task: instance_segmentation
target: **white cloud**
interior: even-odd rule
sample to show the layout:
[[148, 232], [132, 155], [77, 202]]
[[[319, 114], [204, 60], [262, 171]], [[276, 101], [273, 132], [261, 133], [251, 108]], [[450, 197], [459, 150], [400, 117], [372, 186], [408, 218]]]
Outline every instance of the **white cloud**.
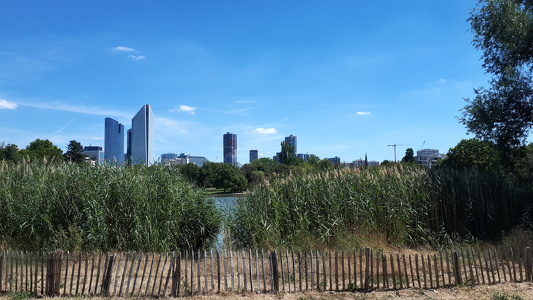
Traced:
[[4, 99], [0, 99], [0, 109], [15, 109], [19, 106], [16, 103], [12, 102], [10, 102]]
[[369, 115], [372, 113], [370, 112], [356, 112], [356, 115], [364, 116], [365, 115]]
[[179, 108], [176, 108], [169, 111], [174, 112], [185, 112], [191, 114], [195, 114], [196, 109], [197, 109], [196, 107], [192, 107], [185, 105], [180, 105]]
[[277, 132], [278, 131], [274, 128], [257, 128], [252, 132], [262, 134], [276, 134]]
[[112, 48], [113, 51], [132, 52], [136, 52], [138, 51], [134, 49], [129, 47], [119, 46], [117, 47]]
[[132, 55], [127, 56], [135, 60], [141, 60], [146, 58], [146, 57], [142, 55], [138, 56]]

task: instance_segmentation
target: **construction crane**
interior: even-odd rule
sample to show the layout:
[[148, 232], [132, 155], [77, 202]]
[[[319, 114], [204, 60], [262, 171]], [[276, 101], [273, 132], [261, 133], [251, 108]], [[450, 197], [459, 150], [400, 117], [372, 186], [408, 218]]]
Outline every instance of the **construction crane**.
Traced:
[[410, 146], [410, 144], [391, 144], [393, 145], [388, 145], [386, 146], [390, 146], [394, 148], [394, 161], [397, 162], [396, 155], [396, 147], [399, 146]]

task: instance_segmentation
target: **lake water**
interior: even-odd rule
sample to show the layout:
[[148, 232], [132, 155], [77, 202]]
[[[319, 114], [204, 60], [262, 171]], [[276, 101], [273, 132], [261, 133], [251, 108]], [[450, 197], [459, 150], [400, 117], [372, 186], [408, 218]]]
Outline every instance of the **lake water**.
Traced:
[[[230, 196], [228, 197], [215, 197], [213, 198], [215, 201], [217, 205], [222, 211], [226, 215], [231, 213], [231, 210], [234, 205], [236, 201], [236, 197], [232, 197]], [[217, 243], [216, 241], [215, 246], [218, 250], [219, 249], [223, 248], [224, 244], [224, 233], [223, 235], [225, 225], [223, 223], [221, 230], [222, 231], [218, 234]]]

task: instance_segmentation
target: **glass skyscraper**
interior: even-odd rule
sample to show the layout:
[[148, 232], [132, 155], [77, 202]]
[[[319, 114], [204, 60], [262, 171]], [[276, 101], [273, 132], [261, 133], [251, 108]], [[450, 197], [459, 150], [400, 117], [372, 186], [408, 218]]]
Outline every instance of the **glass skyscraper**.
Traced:
[[229, 132], [227, 132], [223, 137], [223, 147], [224, 163], [230, 164], [234, 166], [237, 166], [237, 135]]
[[258, 159], [259, 158], [258, 151], [259, 150], [250, 150], [249, 155], [249, 159], [250, 163], [254, 160]]
[[105, 125], [104, 158], [107, 163], [114, 165], [122, 165], [124, 162], [124, 126], [117, 121], [111, 118], [105, 118]]
[[150, 105], [145, 104], [133, 118], [131, 132], [128, 132], [128, 153], [132, 164], [139, 164], [152, 165], [154, 162], [153, 154], [154, 142], [154, 117]]
[[285, 138], [285, 142], [287, 142], [294, 146], [295, 152], [296, 154], [297, 152], [297, 136], [295, 136], [291, 134], [290, 136], [286, 137]]

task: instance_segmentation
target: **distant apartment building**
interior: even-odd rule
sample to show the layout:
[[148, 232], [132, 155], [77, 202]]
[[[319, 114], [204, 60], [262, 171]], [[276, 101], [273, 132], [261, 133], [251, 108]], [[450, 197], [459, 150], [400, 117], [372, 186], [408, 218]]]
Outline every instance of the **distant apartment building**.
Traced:
[[250, 150], [249, 155], [249, 160], [250, 164], [253, 160], [255, 160], [259, 158], [259, 155], [258, 150]]
[[82, 154], [86, 155], [87, 160], [89, 160], [92, 166], [93, 165], [100, 165], [104, 164], [104, 152], [101, 146], [85, 146], [82, 152]]
[[161, 155], [161, 164], [170, 166], [177, 165], [183, 165], [191, 163], [196, 165], [199, 167], [203, 167], [203, 166], [207, 161], [208, 160], [204, 157], [198, 156], [191, 156], [190, 154], [186, 153], [181, 153], [179, 156], [173, 153], [167, 153], [169, 154], [165, 154]]
[[297, 136], [295, 136], [291, 134], [290, 136], [286, 137], [285, 138], [285, 142], [287, 142], [294, 146], [295, 152], [296, 154], [297, 152]]
[[435, 165], [439, 159], [443, 159], [447, 156], [444, 154], [440, 154], [438, 149], [422, 149], [417, 151], [417, 154], [415, 158], [418, 163], [422, 165], [430, 168]]
[[123, 165], [125, 156], [124, 149], [124, 140], [125, 134], [123, 125], [117, 121], [111, 118], [105, 118], [105, 125], [104, 148], [104, 158], [107, 163], [114, 165]]
[[154, 162], [153, 152], [154, 144], [154, 118], [152, 110], [149, 104], [145, 104], [132, 119], [132, 128], [128, 132], [128, 155], [132, 164], [139, 164], [152, 165]]
[[5, 148], [5, 141], [1, 141], [3, 142], [0, 142], [0, 149]]
[[167, 161], [178, 158], [178, 154], [174, 153], [164, 153], [166, 154], [162, 154], [160, 158], [161, 160], [161, 162], [166, 161]]
[[367, 166], [379, 166], [380, 164], [380, 162], [376, 161], [365, 161], [364, 159], [360, 159], [352, 162], [351, 165], [349, 163], [345, 165], [354, 168], [361, 168]]
[[237, 158], [237, 135], [229, 132], [227, 132], [227, 133], [223, 135], [223, 162], [227, 164], [232, 164], [230, 165], [236, 166], [238, 165]]
[[312, 156], [314, 156], [314, 154], [304, 153], [306, 154], [300, 153], [296, 155], [298, 156], [297, 157], [304, 160], [305, 161], [310, 160], [308, 159]]

